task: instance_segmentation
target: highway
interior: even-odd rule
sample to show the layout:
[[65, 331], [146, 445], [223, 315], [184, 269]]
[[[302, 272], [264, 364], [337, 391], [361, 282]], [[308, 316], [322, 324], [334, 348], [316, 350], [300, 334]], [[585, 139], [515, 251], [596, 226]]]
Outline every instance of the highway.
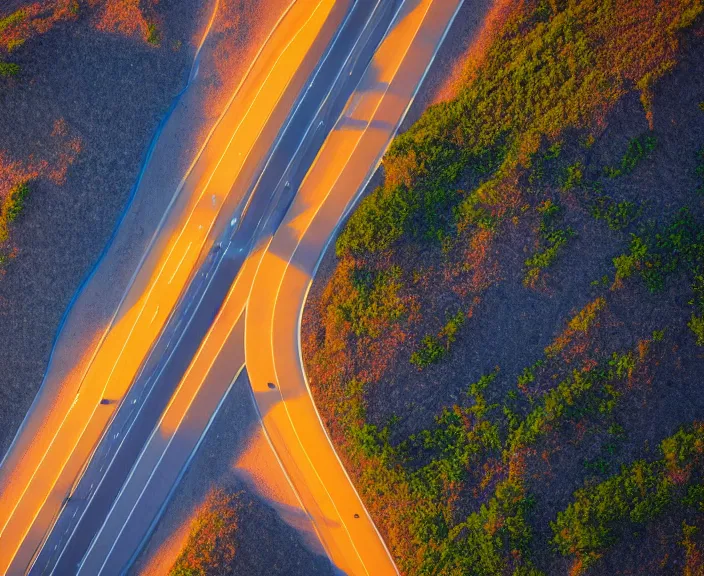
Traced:
[[334, 563], [348, 574], [396, 574], [396, 569], [384, 544], [336, 454], [314, 405], [303, 367], [300, 344], [300, 323], [305, 299], [318, 263], [337, 226], [372, 176], [415, 94], [448, 26], [462, 3], [458, 0], [421, 0], [404, 3], [387, 36], [377, 51], [367, 71], [310, 170], [284, 220], [267, 247], [254, 280], [246, 312], [245, 339], [246, 366], [264, 425], [287, 473], [309, 512]]
[[50, 527], [140, 368], [145, 357], [164, 328], [185, 287], [214, 244], [216, 231], [226, 223], [254, 181], [294, 104], [349, 9], [350, 2], [319, 0], [312, 9], [301, 4], [283, 25], [278, 40], [252, 71], [231, 108], [232, 114], [221, 122], [189, 176], [179, 197], [180, 204], [171, 209], [161, 235], [153, 244], [115, 316], [113, 325], [96, 351], [75, 398], [56, 428], [48, 426], [41, 430], [14, 468], [0, 495], [0, 571], [16, 572], [29, 564], [46, 531]]
[[[240, 225], [221, 242], [223, 256], [217, 265], [211, 263], [206, 289], [194, 297], [199, 299], [186, 327], [164, 356], [167, 361], [154, 369], [153, 387], [136, 420], [109, 464], [87, 471], [58, 523], [70, 525], [60, 530], [57, 535], [74, 530], [56, 565], [59, 574], [76, 564], [86, 551], [92, 535], [98, 530], [138, 454], [170, 399], [176, 385], [181, 379], [213, 319], [225, 297], [226, 305], [221, 308], [219, 326], [227, 326], [225, 333], [230, 334], [246, 303], [255, 262], [251, 258], [243, 264], [253, 241], [267, 224], [281, 219], [281, 215], [325, 137], [325, 133], [317, 128], [321, 122], [335, 121], [394, 13], [388, 8], [373, 10], [375, 3], [359, 3], [354, 7], [311, 82], [315, 89], [307, 90], [291, 119], [258, 182], [250, 204], [240, 218]], [[243, 352], [238, 365], [236, 352], [224, 353], [228, 369], [224, 370], [216, 363], [218, 377], [212, 385], [215, 391], [195, 379], [203, 372], [197, 362], [180, 385], [178, 399], [203, 388], [206, 398], [219, 398], [225, 393], [233, 375], [238, 372], [244, 359]], [[150, 470], [167, 447], [166, 442], [174, 428], [161, 421], [157, 431], [169, 426], [169, 433], [155, 434], [148, 445], [151, 450], [140, 456], [139, 469]], [[139, 508], [141, 517], [147, 517], [150, 510], [158, 511], [160, 502], [152, 489]], [[52, 541], [44, 549], [35, 565], [43, 570], [57, 554], [51, 552], [56, 544]], [[139, 495], [141, 490], [124, 490], [116, 510], [128, 514], [134, 505], [123, 504], [125, 499]], [[105, 534], [98, 542], [108, 542], [115, 555], [122, 549], [114, 546], [118, 533]], [[89, 558], [100, 557], [101, 564], [110, 555], [96, 543]], [[375, 33], [370, 43], [368, 34], [361, 34], [369, 17], [382, 23], [368, 28]], [[124, 536], [138, 541], [139, 528], [124, 532]], [[85, 573], [96, 573], [98, 569], [89, 562], [84, 562]], [[182, 441], [178, 446], [177, 455], [189, 454]], [[75, 517], [81, 514], [77, 528], [66, 521]], [[129, 483], [143, 482], [143, 477], [133, 474]], [[161, 483], [167, 471], [153, 477]], [[190, 435], [191, 446], [200, 436]], [[146, 531], [150, 521], [139, 525]], [[339, 66], [347, 56], [349, 65]], [[171, 465], [171, 470], [178, 472], [180, 467]], [[91, 484], [97, 484], [97, 488], [90, 493]], [[130, 559], [131, 551], [122, 561]], [[380, 3], [391, 7], [394, 3]]]
[[234, 101], [233, 117], [219, 125], [208, 144], [214, 152], [192, 171], [180, 200], [140, 268], [86, 374], [77, 397], [59, 425], [33, 437], [23, 457], [3, 466], [0, 499], [0, 570], [13, 574], [119, 574], [130, 565], [152, 530], [235, 377], [246, 365], [265, 434], [333, 564], [346, 574], [396, 574], [394, 563], [336, 454], [313, 403], [300, 356], [300, 317], [316, 266], [336, 228], [372, 176], [406, 112], [462, 0], [319, 1], [313, 6], [299, 1], [281, 23]]

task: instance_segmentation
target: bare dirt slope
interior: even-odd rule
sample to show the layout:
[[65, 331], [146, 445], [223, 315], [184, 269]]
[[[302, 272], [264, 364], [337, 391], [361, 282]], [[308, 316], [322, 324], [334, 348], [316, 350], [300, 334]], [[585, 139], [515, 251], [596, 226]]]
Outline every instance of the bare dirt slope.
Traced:
[[40, 385], [57, 328], [68, 303], [107, 242], [135, 182], [152, 135], [175, 97], [185, 84], [195, 49], [193, 41], [208, 14], [208, 3], [178, 0], [161, 3], [154, 13], [160, 31], [157, 44], [150, 43], [137, 31], [120, 32], [119, 26], [101, 29], [102, 14], [81, 4], [77, 17], [54, 22], [45, 33], [32, 35], [11, 53], [11, 61], [21, 66], [18, 75], [0, 80], [0, 164], [30, 175], [29, 194], [23, 211], [14, 223], [11, 240], [15, 257], [7, 264], [0, 282], [0, 452], [4, 453]]

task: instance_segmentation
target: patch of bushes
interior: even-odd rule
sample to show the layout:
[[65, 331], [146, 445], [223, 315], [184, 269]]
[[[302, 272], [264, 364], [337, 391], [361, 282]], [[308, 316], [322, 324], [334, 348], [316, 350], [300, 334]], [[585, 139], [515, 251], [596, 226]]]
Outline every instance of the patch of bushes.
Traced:
[[454, 214], [455, 224], [459, 232], [461, 232], [473, 226], [480, 228], [492, 230], [496, 228], [498, 221], [497, 217], [492, 215], [490, 211], [482, 204], [478, 190], [468, 195], [468, 196], [454, 208]]
[[339, 258], [346, 254], [357, 254], [376, 253], [390, 248], [408, 229], [408, 224], [417, 201], [409, 191], [403, 186], [377, 187], [370, 195], [363, 199], [352, 215], [336, 241], [336, 252]]
[[469, 386], [467, 397], [471, 404], [467, 407], [455, 406], [442, 410], [433, 428], [411, 436], [395, 448], [386, 446], [387, 464], [396, 484], [395, 489], [407, 494], [413, 507], [407, 525], [409, 535], [417, 551], [413, 557], [399, 559], [401, 571], [421, 575], [443, 574], [452, 575], [497, 575], [506, 573], [527, 574], [532, 567], [529, 557], [529, 547], [532, 535], [527, 519], [534, 501], [526, 492], [519, 474], [497, 482], [493, 490], [493, 496], [475, 512], [458, 520], [453, 517], [451, 503], [456, 489], [486, 457], [499, 455], [502, 444], [499, 429], [491, 417], [498, 405], [487, 403], [483, 394], [497, 375], [493, 372]]
[[628, 227], [631, 223], [637, 219], [641, 212], [641, 208], [633, 202], [627, 201], [617, 202], [607, 195], [598, 195], [590, 207], [592, 215], [595, 219], [605, 221], [611, 230], [618, 231]]
[[381, 325], [399, 320], [405, 312], [406, 308], [399, 294], [402, 287], [400, 267], [394, 266], [387, 270], [373, 272], [364, 268], [352, 267], [342, 272], [334, 286], [330, 308], [336, 323], [347, 325], [356, 336], [368, 335], [374, 337], [379, 334]]
[[229, 572], [237, 550], [235, 540], [241, 508], [240, 499], [241, 493], [229, 493], [222, 489], [213, 489], [207, 495], [204, 503], [198, 510], [192, 523], [187, 542], [184, 548], [169, 572], [170, 576], [214, 576]]
[[19, 215], [22, 211], [24, 207], [24, 203], [29, 192], [29, 185], [25, 182], [21, 182], [12, 187], [0, 205], [0, 245], [9, 239], [9, 224], [13, 222]]
[[560, 553], [566, 556], [575, 556], [582, 570], [592, 567], [608, 547], [627, 534], [629, 526], [644, 524], [657, 518], [679, 496], [680, 500], [686, 496], [685, 487], [690, 483], [695, 484], [702, 477], [701, 457], [704, 452], [704, 426], [696, 424], [690, 427], [681, 429], [674, 435], [662, 441], [660, 448], [662, 459], [652, 462], [640, 460], [622, 468], [621, 472], [596, 485], [583, 487], [575, 492], [572, 503], [564, 510], [558, 513], [556, 521], [551, 523], [554, 544]]
[[433, 364], [437, 363], [445, 357], [449, 351], [451, 346], [455, 341], [460, 328], [465, 324], [466, 317], [461, 309], [457, 313], [449, 318], [438, 336], [430, 335], [426, 335], [423, 339], [420, 349], [412, 353], [410, 358], [410, 362], [421, 370]]
[[17, 75], [20, 71], [20, 67], [18, 64], [5, 62], [0, 62], [0, 76], [7, 78]]
[[[396, 306], [375, 306], [371, 297], [377, 272], [349, 272], [395, 264], [419, 267], [419, 262], [407, 260], [421, 242], [443, 240], [443, 245], [465, 248], [474, 228], [492, 229], [497, 253], [521, 231], [520, 220], [530, 204], [538, 204], [539, 229], [536, 250], [524, 261], [529, 284], [558, 258], [574, 233], [563, 221], [554, 197], [591, 201], [585, 150], [600, 136], [611, 106], [637, 85], [649, 114], [652, 86], [675, 64], [681, 30], [703, 11], [699, 2], [600, 2], [593, 0], [558, 2], [532, 0], [508, 5], [505, 20], [479, 64], [472, 64], [456, 98], [430, 107], [410, 129], [396, 138], [384, 159], [385, 183], [360, 203], [339, 237], [336, 247], [340, 262], [322, 301], [333, 302], [323, 328], [314, 335], [315, 394], [328, 424], [348, 456], [356, 484], [380, 526], [402, 574], [447, 576], [539, 574], [530, 553], [541, 541], [532, 542], [531, 481], [544, 478], [535, 467], [537, 458], [549, 459], [553, 441], [563, 448], [561, 432], [598, 429], [611, 423], [617, 402], [637, 384], [649, 340], [638, 343], [643, 347], [611, 355], [587, 337], [603, 299], [571, 322], [575, 344], [564, 354], [550, 355], [520, 373], [518, 389], [509, 390], [501, 404], [501, 391], [477, 388], [455, 405], [443, 409], [428, 429], [404, 438], [400, 429], [367, 422], [363, 389], [383, 385], [398, 358], [397, 326], [377, 322]], [[654, 287], [673, 265], [697, 262], [693, 245], [676, 226], [668, 230], [639, 228], [617, 266], [617, 277], [644, 276]], [[616, 231], [630, 228], [641, 212], [635, 203], [615, 200], [598, 191], [592, 213]], [[442, 253], [433, 249], [422, 254], [438, 255], [442, 262], [422, 262], [422, 266], [464, 299], [456, 270], [475, 263], [453, 249]], [[454, 330], [427, 335], [412, 360], [420, 368], [446, 357]], [[634, 172], [655, 144], [649, 134], [632, 141], [610, 174], [619, 177]], [[369, 343], [384, 345], [393, 340], [382, 367], [354, 351]], [[414, 289], [425, 299], [428, 283], [419, 281], [391, 292], [415, 311]], [[565, 153], [574, 149], [566, 131], [582, 139], [581, 157]], [[537, 183], [546, 184], [553, 201], [543, 202], [548, 195]], [[552, 562], [547, 551], [540, 550], [539, 559]], [[351, 304], [345, 314], [339, 313], [342, 301]], [[413, 332], [414, 315], [408, 314], [408, 328]], [[601, 461], [595, 464], [605, 474], [610, 472]], [[557, 188], [578, 191], [563, 196]], [[415, 422], [404, 421], [404, 428], [415, 428]], [[547, 526], [535, 526], [542, 536]]]
[[694, 335], [696, 339], [696, 345], [704, 347], [704, 316], [700, 315], [693, 314], [688, 324], [688, 326]]
[[441, 359], [445, 357], [447, 350], [441, 343], [438, 337], [431, 335], [426, 335], [423, 339], [420, 349], [412, 353], [410, 359], [411, 364], [415, 365], [420, 369], [426, 368], [432, 364], [438, 363]]
[[657, 138], [651, 134], [645, 134], [630, 140], [626, 151], [621, 160], [620, 164], [616, 167], [607, 166], [604, 170], [604, 174], [610, 178], [614, 178], [630, 174], [656, 147], [657, 143]]
[[653, 228], [640, 236], [632, 234], [629, 252], [614, 259], [617, 283], [638, 271], [650, 290], [656, 292], [663, 289], [666, 278], [677, 271], [691, 273], [698, 269], [704, 257], [704, 228], [696, 222], [688, 208], [682, 208], [669, 224], [657, 229]]
[[539, 238], [540, 244], [538, 250], [525, 261], [526, 272], [524, 278], [524, 285], [533, 287], [542, 272], [554, 263], [562, 249], [575, 234], [571, 228], [559, 228], [556, 223], [557, 217], [561, 211], [560, 207], [548, 199], [537, 208], [538, 212], [542, 215], [539, 231]]
[[569, 191], [582, 185], [584, 177], [584, 167], [582, 162], [578, 161], [573, 164], [566, 167], [561, 179], [561, 187], [563, 191]]
[[11, 26], [19, 23], [26, 19], [27, 15], [27, 11], [25, 9], [21, 8], [12, 13], [4, 18], [0, 19], [0, 34], [4, 31]]
[[517, 378], [517, 385], [520, 390], [525, 391], [529, 385], [536, 381], [536, 375], [537, 371], [545, 365], [545, 361], [541, 358], [532, 365], [525, 368]]
[[147, 21], [147, 28], [146, 41], [150, 44], [155, 46], [159, 44], [161, 39], [161, 35], [155, 22]]
[[603, 297], [599, 297], [585, 306], [580, 312], [571, 319], [568, 325], [572, 331], [586, 333], [595, 321], [598, 313], [605, 308], [606, 302]]
[[583, 415], [590, 412], [603, 414], [612, 412], [620, 395], [615, 384], [628, 380], [639, 363], [645, 360], [638, 357], [631, 351], [620, 353], [614, 352], [609, 360], [586, 372], [575, 369], [554, 387], [541, 396], [522, 420], [517, 421], [517, 426], [512, 427], [507, 442], [506, 455], [532, 445], [542, 434], [560, 424], [563, 418]]

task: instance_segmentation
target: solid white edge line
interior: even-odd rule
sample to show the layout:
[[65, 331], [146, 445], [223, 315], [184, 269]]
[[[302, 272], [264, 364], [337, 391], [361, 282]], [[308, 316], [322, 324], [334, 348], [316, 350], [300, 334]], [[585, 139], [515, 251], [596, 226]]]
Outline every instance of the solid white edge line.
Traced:
[[[302, 357], [301, 334], [301, 327], [302, 315], [313, 280], [321, 261], [334, 237], [337, 229], [350, 211], [367, 186], [383, 159], [386, 148], [380, 155], [376, 165], [369, 172], [358, 192], [351, 200], [343, 212], [342, 216], [332, 231], [327, 241], [324, 245], [308, 282], [300, 310], [297, 322], [298, 352], [301, 373], [310, 397], [313, 400], [312, 391], [309, 384]], [[412, 105], [453, 23], [462, 6], [464, 0], [459, 0], [454, 12], [446, 25], [433, 53], [405, 109], [402, 113], [396, 126], [392, 132], [389, 140], [390, 144]], [[398, 570], [385, 542], [369, 513], [346, 470], [331, 440], [316, 406], [314, 401], [312, 401], [313, 406], [321, 426], [329, 443], [357, 498], [380, 540], [393, 566]], [[394, 74], [394, 78], [402, 65], [408, 52], [415, 41], [428, 13], [433, 5], [433, 1], [428, 6], [420, 25], [406, 51]], [[292, 427], [301, 447], [309, 460], [311, 466], [317, 475], [317, 471], [298, 436], [294, 423], [289, 416]], [[272, 353], [274, 348], [273, 344], [274, 324], [276, 315], [274, 310], [272, 317], [271, 340]], [[390, 88], [392, 80], [386, 90], [384, 96], [379, 102], [372, 117], [373, 118]], [[336, 511], [336, 507], [333, 500], [319, 476], [318, 477]], [[327, 200], [327, 195], [311, 220], [311, 224], [325, 201]], [[277, 301], [286, 273], [285, 271], [277, 293]], [[298, 249], [297, 247], [288, 262], [286, 268], [290, 267], [290, 263]], [[347, 530], [346, 523], [337, 512], [340, 519]], [[278, 382], [278, 374], [276, 374], [276, 364], [274, 360], [274, 369]], [[366, 127], [364, 132], [360, 137], [358, 144], [366, 132]], [[368, 571], [360, 556], [360, 561], [364, 567]], [[285, 407], [285, 399], [281, 396]], [[350, 536], [354, 548], [357, 549]], [[338, 181], [332, 185], [333, 189]], [[301, 239], [306, 235], [304, 233]]]
[[[142, 306], [114, 363], [107, 380], [103, 387], [102, 394], [107, 389], [115, 369], [118, 364], [155, 287], [155, 283], [159, 280], [174, 250], [192, 217], [197, 205], [202, 199], [212, 179], [214, 172], [218, 169], [234, 138], [249, 112], [264, 88], [260, 83], [259, 89], [239, 123], [212, 173], [179, 233], [160, 269], [143, 300]], [[23, 499], [29, 487], [56, 440], [75, 404], [68, 410], [40, 461], [25, 486], [0, 532], [0, 539], [5, 529], [12, 519], [17, 508]], [[311, 15], [293, 36], [276, 59], [272, 68], [264, 79], [264, 83], [268, 80], [282, 56], [300, 34], [301, 30], [308, 24], [318, 10], [321, 4], [328, 0], [319, 0]], [[52, 493], [54, 487], [61, 476], [60, 472], [49, 493], [45, 496], [35, 514], [29, 527], [25, 530], [22, 538], [10, 559], [11, 565], [25, 538], [31, 527]], [[99, 402], [94, 408], [72, 449], [62, 468], [70, 461], [83, 436], [83, 434], [100, 405]], [[254, 143], [256, 143], [273, 112], [272, 110], [267, 117], [256, 137]], [[83, 379], [89, 372], [98, 353], [98, 348], [84, 374]], [[254, 146], [253, 144], [240, 166], [243, 166], [248, 159]], [[123, 303], [118, 306], [115, 316], [116, 317]], [[281, 94], [276, 102], [275, 107], [281, 101]], [[283, 93], [290, 84], [290, 80], [284, 88]], [[83, 384], [83, 380], [79, 387], [79, 392]], [[111, 417], [116, 413], [115, 409]], [[108, 421], [106, 428], [110, 426]], [[208, 230], [212, 228], [212, 223]], [[98, 347], [102, 345], [102, 340]], [[81, 471], [85, 470], [85, 465]]]
[[[78, 521], [71, 532], [66, 542], [68, 543], [71, 539], [77, 528], [78, 524], [79, 524], [91, 503], [97, 490], [103, 482], [103, 478], [100, 478], [97, 489], [92, 493], [88, 502], [80, 516]], [[313, 75], [313, 81], [317, 77], [321, 66], [327, 59], [329, 57], [331, 48], [337, 40], [339, 36], [339, 32], [333, 39], [326, 51], [325, 55], [319, 64], [317, 65]], [[321, 111], [325, 106], [334, 87], [334, 82], [323, 101], [314, 114], [314, 119], [318, 117]], [[358, 0], [354, 0], [352, 6], [344, 20], [340, 28], [346, 24], [350, 17], [353, 9], [358, 4]], [[169, 354], [167, 361], [172, 357], [175, 352], [176, 348], [182, 339], [184, 334], [182, 333], [179, 337], [174, 347]], [[122, 445], [127, 435], [132, 427], [132, 423], [130, 425], [123, 435], [123, 438], [118, 446], [118, 450]], [[291, 116], [296, 113], [302, 103], [302, 97], [296, 105], [294, 110], [290, 116]], [[303, 140], [302, 139], [294, 153], [294, 156], [298, 154], [303, 144]], [[199, 298], [195, 310], [201, 304], [205, 295], [205, 291]], [[206, 290], [211, 284], [214, 278], [214, 274], [212, 274], [206, 285]], [[183, 332], [192, 324], [193, 316], [188, 321], [186, 326]], [[164, 365], [155, 378], [159, 379], [165, 368]], [[305, 139], [311, 128], [312, 124], [310, 124], [303, 138]], [[280, 139], [279, 137], [273, 149], [276, 149], [280, 143]], [[143, 406], [140, 407], [135, 417], [138, 417], [142, 410]], [[227, 303], [231, 295], [229, 292], [228, 295], [223, 306]], [[114, 460], [115, 456], [113, 456], [108, 464], [108, 468]], [[63, 549], [62, 552], [59, 556], [56, 563], [58, 563], [63, 555]], [[256, 183], [252, 188], [254, 189], [261, 178], [261, 174]], [[290, 124], [291, 118], [289, 118], [286, 123], [286, 127]], [[286, 169], [287, 170], [292, 164], [294, 160], [292, 159]], [[271, 158], [269, 157], [266, 164], [267, 166]], [[139, 457], [138, 459], [133, 466], [136, 466], [139, 460]], [[184, 374], [184, 379], [190, 370]], [[79, 477], [74, 485], [80, 481]], [[109, 424], [106, 428], [106, 433], [109, 426]], [[340, 74], [335, 78], [339, 78]], [[283, 180], [283, 176], [279, 183]], [[178, 389], [173, 394], [177, 393]], [[40, 552], [39, 548], [37, 552]], [[379, 2], [383, 0], [378, 0]]]

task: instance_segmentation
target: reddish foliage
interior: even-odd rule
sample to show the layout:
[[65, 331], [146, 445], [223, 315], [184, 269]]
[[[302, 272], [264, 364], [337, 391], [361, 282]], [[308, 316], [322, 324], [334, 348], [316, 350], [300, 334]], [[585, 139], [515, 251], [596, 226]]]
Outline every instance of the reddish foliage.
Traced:
[[[100, 3], [95, 22], [95, 28], [103, 32], [114, 33], [130, 37], [147, 39], [149, 35], [148, 22], [141, 4], [140, 0], [108, 0]], [[93, 0], [93, 6], [99, 3]]]
[[240, 493], [229, 493], [219, 487], [209, 491], [204, 502], [198, 509], [193, 519], [188, 540], [185, 547], [171, 571], [171, 575], [181, 575], [190, 574], [206, 576], [222, 574], [227, 572], [235, 557], [236, 551], [235, 537], [237, 533], [239, 514], [242, 506], [239, 501]]
[[103, 32], [120, 34], [146, 41], [149, 37], [149, 22], [154, 20], [154, 7], [159, 0], [88, 0], [84, 6], [76, 0], [44, 0], [27, 5], [14, 14], [20, 13], [10, 24], [0, 31], [0, 48], [6, 52], [11, 52], [33, 37], [47, 33], [59, 22], [77, 20], [85, 8], [92, 12], [91, 18], [95, 28]]

